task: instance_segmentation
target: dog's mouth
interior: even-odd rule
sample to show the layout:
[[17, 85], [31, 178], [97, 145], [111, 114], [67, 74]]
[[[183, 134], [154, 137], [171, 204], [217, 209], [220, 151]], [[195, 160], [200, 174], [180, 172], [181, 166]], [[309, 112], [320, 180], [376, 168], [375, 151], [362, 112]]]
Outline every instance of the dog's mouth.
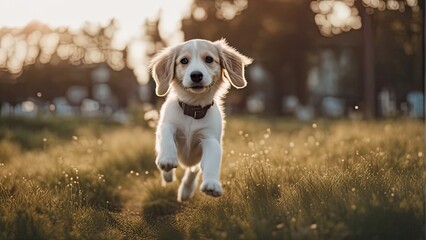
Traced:
[[185, 91], [186, 90], [192, 93], [199, 94], [203, 93], [210, 89], [210, 87], [214, 84], [208, 86], [196, 85], [189, 87], [185, 87]]
[[194, 89], [196, 90], [206, 88], [203, 86], [193, 86], [189, 88]]

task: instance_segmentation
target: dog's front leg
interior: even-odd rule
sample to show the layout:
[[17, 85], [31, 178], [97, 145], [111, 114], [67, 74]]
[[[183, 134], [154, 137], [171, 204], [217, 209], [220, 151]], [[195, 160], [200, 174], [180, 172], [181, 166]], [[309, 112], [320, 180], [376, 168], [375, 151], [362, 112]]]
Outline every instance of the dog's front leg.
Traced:
[[202, 173], [202, 178], [201, 191], [208, 195], [212, 196], [217, 197], [222, 195], [222, 189], [221, 184], [219, 179], [220, 177], [220, 170], [222, 151], [220, 143], [217, 139], [212, 138], [210, 139], [204, 139], [201, 141], [202, 151], [201, 165]]
[[[175, 140], [175, 134], [176, 130], [173, 126], [166, 124], [161, 124], [157, 130], [156, 139], [156, 149], [157, 153], [156, 164], [159, 169], [168, 172], [174, 168], [178, 168], [177, 151]], [[169, 173], [165, 175], [170, 175]]]

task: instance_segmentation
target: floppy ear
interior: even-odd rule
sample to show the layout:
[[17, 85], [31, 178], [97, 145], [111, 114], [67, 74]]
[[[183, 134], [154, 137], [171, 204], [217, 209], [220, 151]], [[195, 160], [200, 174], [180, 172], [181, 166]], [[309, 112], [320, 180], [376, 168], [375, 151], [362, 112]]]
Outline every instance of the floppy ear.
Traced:
[[232, 47], [228, 45], [225, 39], [222, 39], [215, 42], [214, 43], [218, 50], [222, 67], [225, 71], [224, 72], [224, 77], [229, 80], [232, 85], [237, 89], [244, 88], [247, 84], [244, 74], [244, 67], [252, 63], [252, 59], [245, 56], [240, 53]]
[[155, 55], [150, 64], [149, 67], [151, 69], [152, 75], [155, 81], [156, 85], [156, 92], [157, 96], [165, 96], [168, 92], [170, 88], [170, 83], [174, 77], [174, 72], [176, 53], [176, 48], [167, 48]]

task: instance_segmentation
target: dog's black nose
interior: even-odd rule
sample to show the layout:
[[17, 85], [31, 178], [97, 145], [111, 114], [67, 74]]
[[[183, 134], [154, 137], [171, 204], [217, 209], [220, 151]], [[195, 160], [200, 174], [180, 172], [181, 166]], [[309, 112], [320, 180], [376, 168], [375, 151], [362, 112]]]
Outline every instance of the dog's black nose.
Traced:
[[198, 83], [202, 80], [203, 76], [203, 74], [202, 73], [198, 71], [195, 71], [190, 74], [191, 79], [193, 82]]

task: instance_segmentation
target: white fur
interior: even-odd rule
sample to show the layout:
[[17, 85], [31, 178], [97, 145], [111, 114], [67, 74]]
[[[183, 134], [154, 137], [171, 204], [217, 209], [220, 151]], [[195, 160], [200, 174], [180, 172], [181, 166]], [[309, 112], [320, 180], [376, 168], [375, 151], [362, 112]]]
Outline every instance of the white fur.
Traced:
[[[220, 170], [222, 151], [222, 136], [224, 124], [224, 115], [222, 107], [222, 99], [231, 84], [237, 88], [242, 88], [247, 84], [244, 75], [244, 66], [250, 64], [251, 60], [230, 47], [224, 40], [213, 42], [205, 40], [196, 39], [165, 49], [154, 57], [150, 66], [153, 77], [157, 84], [156, 91], [157, 95], [161, 96], [168, 95], [160, 111], [160, 118], [156, 133], [156, 150], [157, 154], [156, 163], [162, 173], [163, 183], [175, 180], [174, 171], [179, 164], [186, 169], [178, 193], [178, 201], [189, 200], [194, 195], [200, 168], [202, 173], [201, 191], [208, 195], [216, 197], [222, 195], [222, 189], [220, 181]], [[187, 104], [197, 106], [206, 106], [214, 102], [203, 119], [195, 119], [184, 114], [178, 102], [179, 100]], [[190, 76], [195, 71], [201, 72], [203, 76], [202, 82], [194, 83]], [[211, 63], [206, 62], [207, 55], [215, 60]], [[189, 60], [187, 64], [180, 63], [183, 57]], [[196, 84], [197, 88], [193, 88]]]

